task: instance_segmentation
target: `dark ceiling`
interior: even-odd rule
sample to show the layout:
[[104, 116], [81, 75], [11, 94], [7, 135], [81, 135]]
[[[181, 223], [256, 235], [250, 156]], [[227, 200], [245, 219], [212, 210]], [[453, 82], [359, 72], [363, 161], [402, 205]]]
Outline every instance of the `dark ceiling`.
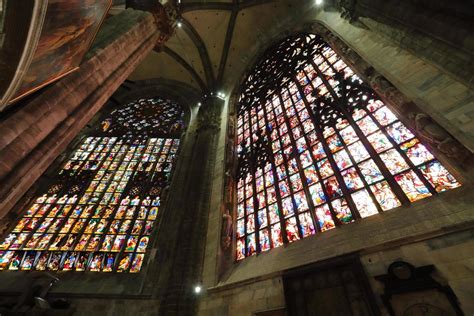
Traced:
[[[182, 0], [180, 6], [181, 15], [180, 24], [172, 37], [161, 51], [157, 49], [148, 56], [129, 78], [131, 81], [150, 79], [163, 78], [187, 83], [204, 92], [219, 90], [229, 93], [241, 79], [245, 71], [261, 51], [277, 33], [288, 30], [290, 25], [300, 24], [306, 21], [314, 19], [317, 13], [317, 8], [313, 0], [254, 0], [240, 1], [236, 0], [200, 1]], [[114, 12], [124, 9], [125, 5], [114, 6]]]

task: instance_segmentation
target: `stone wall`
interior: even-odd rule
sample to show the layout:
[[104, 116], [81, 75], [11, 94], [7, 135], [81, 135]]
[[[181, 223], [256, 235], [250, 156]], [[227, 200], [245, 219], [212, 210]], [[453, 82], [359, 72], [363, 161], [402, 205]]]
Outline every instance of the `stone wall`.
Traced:
[[[218, 197], [212, 197], [216, 201], [210, 211], [208, 237], [203, 279], [208, 291], [199, 302], [199, 315], [251, 315], [255, 312], [284, 306], [283, 288], [275, 285], [281, 279], [279, 275], [286, 270], [355, 252], [361, 255], [363, 264], [370, 279], [372, 287], [378, 298], [381, 288], [372, 276], [386, 273], [386, 267], [396, 259], [408, 261], [416, 266], [430, 264], [438, 265], [441, 278], [451, 286], [460, 300], [461, 306], [467, 314], [474, 312], [470, 298], [474, 287], [469, 284], [473, 277], [472, 256], [469, 251], [472, 246], [472, 237], [466, 237], [474, 226], [474, 196], [470, 193], [474, 188], [472, 179], [473, 171], [471, 164], [465, 169], [450, 168], [463, 183], [462, 188], [414, 203], [410, 206], [397, 209], [287, 245], [232, 264], [222, 276], [219, 269], [221, 251], [217, 242], [220, 235], [213, 227], [220, 227], [221, 219]], [[460, 81], [443, 69], [405, 49], [383, 33], [355, 25], [340, 17], [339, 13], [323, 11], [318, 13], [317, 20], [332, 31], [427, 114], [431, 116], [472, 152], [474, 148], [473, 101], [472, 91], [465, 83]], [[222, 179], [215, 179], [213, 193], [217, 195], [222, 185]], [[224, 160], [226, 153], [219, 152], [218, 160]], [[301, 30], [301, 26], [293, 25], [294, 30]], [[460, 240], [451, 245], [449, 240]], [[440, 247], [430, 245], [447, 244]], [[279, 35], [273, 34], [274, 38], [278, 39]], [[383, 308], [379, 298], [379, 307]], [[260, 51], [265, 51], [263, 44]], [[452, 272], [449, 265], [454, 267]]]
[[[381, 310], [382, 315], [388, 315], [380, 297], [383, 292], [383, 285], [373, 277], [386, 274], [388, 266], [395, 261], [405, 261], [417, 267], [434, 264], [437, 270], [432, 274], [436, 280], [442, 284], [450, 286], [457, 296], [460, 306], [466, 315], [471, 315], [474, 311], [474, 303], [472, 299], [474, 295], [474, 255], [472, 251], [474, 244], [474, 230], [450, 234], [424, 241], [367, 253], [362, 251], [360, 255], [361, 261], [373, 291], [376, 297], [377, 304]], [[285, 307], [285, 299], [281, 276], [270, 276], [265, 279], [253, 279], [246, 282], [224, 287], [211, 288], [204, 294], [199, 306], [199, 315], [210, 315], [229, 316], [252, 315], [257, 312]]]
[[252, 315], [256, 312], [270, 311], [284, 308], [285, 304], [285, 300], [283, 288], [283, 281], [279, 276], [260, 281], [255, 280], [251, 283], [216, 291], [211, 289], [208, 293], [204, 293], [199, 306], [198, 315], [220, 316], [235, 315]]
[[436, 280], [444, 285], [449, 285], [457, 296], [461, 307], [466, 315], [470, 315], [474, 313], [474, 254], [472, 250], [474, 249], [474, 229], [462, 232], [456, 233], [446, 235], [420, 242], [413, 243], [394, 248], [361, 255], [361, 260], [365, 269], [373, 290], [377, 298], [377, 302], [384, 312], [386, 312], [379, 295], [383, 294], [383, 288], [382, 284], [374, 279], [375, 276], [386, 274], [388, 266], [393, 262], [402, 260], [408, 262], [417, 267], [434, 264], [436, 269], [433, 275]]
[[472, 33], [474, 5], [468, 1], [406, 0], [353, 0], [351, 1], [339, 1], [344, 17], [354, 23], [361, 23], [374, 31], [378, 31], [401, 47], [410, 51], [417, 56], [449, 73], [472, 87], [473, 81], [474, 65], [471, 61], [473, 57], [474, 38]]
[[[71, 276], [68, 282], [58, 288], [54, 295], [71, 299], [76, 315], [157, 314], [162, 307], [161, 295], [167, 295], [167, 306], [164, 312], [179, 313], [179, 303], [184, 305], [183, 313], [193, 314], [193, 301], [199, 297], [198, 315], [250, 315], [255, 312], [282, 308], [285, 304], [281, 274], [286, 270], [355, 252], [359, 254], [374, 291], [377, 295], [381, 293], [381, 285], [372, 278], [385, 272], [391, 262], [402, 259], [415, 265], [434, 264], [438, 269], [438, 276], [453, 288], [465, 313], [474, 312], [471, 300], [473, 287], [472, 229], [474, 225], [472, 169], [454, 171], [463, 184], [462, 188], [414, 203], [409, 207], [403, 207], [359, 221], [244, 260], [238, 263], [231, 263], [230, 268], [220, 274], [222, 203], [225, 171], [227, 118], [234, 104], [228, 101], [218, 115], [222, 119], [210, 126], [216, 132], [200, 140], [200, 144], [211, 143], [213, 147], [205, 150], [210, 159], [199, 158], [200, 148], [195, 148], [199, 135], [199, 122], [196, 118], [201, 110], [194, 105], [190, 111], [191, 119], [170, 190], [164, 238], [154, 245], [151, 272], [136, 279], [124, 276], [102, 279], [95, 275]], [[467, 147], [474, 149], [474, 131], [472, 106], [473, 96], [468, 87], [437, 67], [401, 48], [389, 38], [368, 29], [356, 26], [341, 18], [338, 13], [320, 12], [316, 19], [328, 27], [384, 76]], [[201, 281], [206, 290], [199, 296], [193, 296], [192, 286]], [[48, 160], [35, 173], [36, 178], [49, 164]], [[55, 149], [56, 154], [66, 146], [66, 142]], [[197, 161], [203, 162], [203, 170], [193, 164]], [[199, 214], [194, 217], [185, 217], [198, 209]], [[81, 282], [88, 283], [88, 287], [75, 286]], [[205, 237], [207, 241], [199, 241], [196, 248], [196, 239]], [[304, 25], [293, 25], [293, 29], [302, 29]], [[181, 269], [186, 269], [186, 275], [179, 276]], [[79, 131], [70, 131], [73, 138]], [[13, 285], [16, 281], [9, 278], [8, 282]], [[136, 293], [149, 295], [140, 298]], [[278, 38], [279, 33], [268, 36]], [[203, 217], [208, 223], [202, 223]], [[200, 222], [194, 226], [194, 220]]]

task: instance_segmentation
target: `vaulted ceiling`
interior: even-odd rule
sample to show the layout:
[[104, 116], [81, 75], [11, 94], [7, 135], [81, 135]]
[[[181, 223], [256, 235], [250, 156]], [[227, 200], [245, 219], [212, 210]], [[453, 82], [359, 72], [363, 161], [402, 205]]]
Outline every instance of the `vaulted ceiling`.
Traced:
[[245, 71], [255, 60], [258, 55], [280, 34], [315, 18], [318, 10], [314, 0], [231, 0], [209, 1], [181, 0], [181, 13], [180, 24], [172, 37], [161, 50], [156, 49], [143, 61], [129, 78], [133, 81], [158, 78], [178, 81], [186, 83], [204, 92], [209, 91], [222, 90], [228, 94], [240, 82]]

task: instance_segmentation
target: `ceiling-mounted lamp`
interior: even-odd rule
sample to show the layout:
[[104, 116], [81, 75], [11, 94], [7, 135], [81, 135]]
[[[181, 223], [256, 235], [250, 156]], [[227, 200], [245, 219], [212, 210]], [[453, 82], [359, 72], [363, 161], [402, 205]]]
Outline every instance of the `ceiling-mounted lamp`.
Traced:
[[218, 92], [217, 95], [217, 97], [223, 100], [225, 99], [225, 93], [221, 92]]
[[197, 285], [194, 287], [194, 291], [196, 295], [197, 294], [201, 293], [202, 289], [203, 288], [199, 285]]

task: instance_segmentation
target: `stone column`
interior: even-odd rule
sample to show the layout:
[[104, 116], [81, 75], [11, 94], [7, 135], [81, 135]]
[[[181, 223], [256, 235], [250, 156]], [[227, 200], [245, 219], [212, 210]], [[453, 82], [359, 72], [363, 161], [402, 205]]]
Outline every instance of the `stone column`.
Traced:
[[196, 118], [189, 128], [187, 139], [188, 144], [192, 143], [189, 157], [178, 164], [187, 163], [184, 176], [173, 180], [177, 182], [180, 189], [176, 192], [172, 192], [170, 198], [166, 204], [166, 212], [162, 221], [159, 242], [162, 243], [156, 247], [160, 252], [157, 256], [157, 267], [161, 266], [158, 283], [150, 281], [147, 286], [160, 285], [161, 289], [155, 290], [155, 295], [161, 298], [159, 313], [165, 315], [194, 315], [197, 296], [194, 292], [194, 286], [201, 283], [201, 278], [204, 256], [208, 218], [210, 209], [211, 187], [218, 143], [224, 101], [216, 97], [211, 96], [203, 100]]
[[0, 189], [0, 218], [5, 216], [39, 177], [94, 115], [105, 103], [111, 95], [155, 46], [159, 35], [156, 21], [152, 14], [142, 11], [126, 10], [120, 14], [107, 19], [101, 29], [92, 47], [80, 69], [45, 90], [18, 110], [0, 120]]

